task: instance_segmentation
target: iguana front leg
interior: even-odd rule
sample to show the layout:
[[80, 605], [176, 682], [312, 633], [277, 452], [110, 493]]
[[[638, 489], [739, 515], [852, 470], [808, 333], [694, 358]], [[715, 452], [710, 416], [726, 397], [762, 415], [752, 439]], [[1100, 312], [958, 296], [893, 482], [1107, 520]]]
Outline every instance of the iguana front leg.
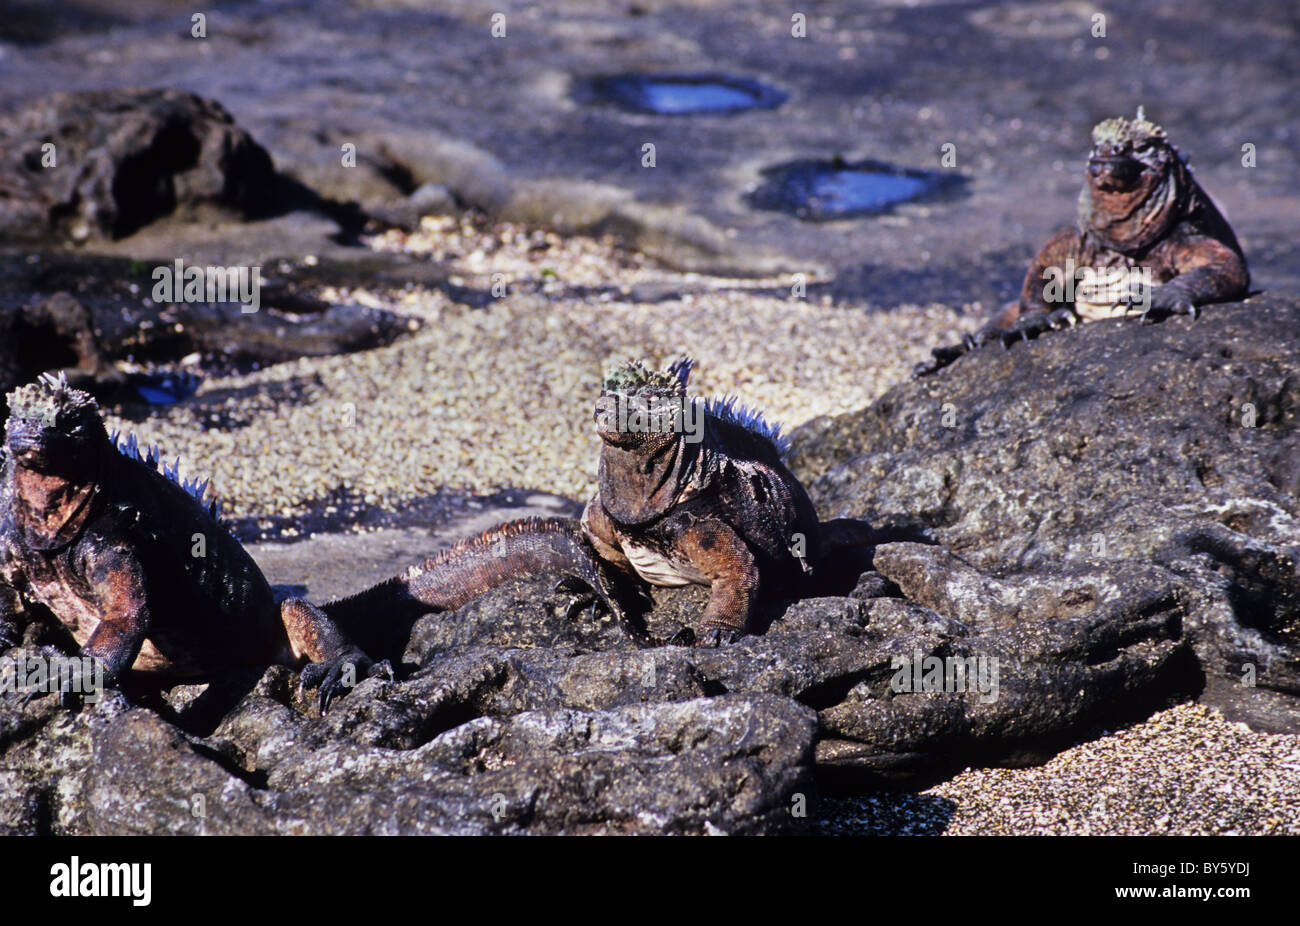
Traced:
[[[139, 563], [129, 550], [112, 548], [91, 556], [85, 566], [85, 575], [101, 617], [80, 651], [83, 661], [74, 668], [75, 676], [60, 676], [67, 684], [59, 693], [61, 705], [67, 707], [75, 704], [74, 693], [86, 694], [100, 683], [107, 687], [116, 686], [125, 672], [134, 664], [148, 635], [150, 616], [143, 573]], [[28, 699], [47, 692], [32, 691]]]
[[700, 631], [695, 642], [695, 646], [716, 646], [734, 641], [750, 631], [759, 591], [759, 571], [755, 556], [741, 536], [724, 522], [710, 520], [695, 522], [683, 532], [676, 546], [694, 567], [708, 578], [710, 585], [709, 602], [699, 623]]
[[996, 340], [1009, 347], [1018, 340], [1029, 339], [1049, 330], [1056, 330], [1078, 321], [1072, 302], [1048, 300], [1049, 284], [1055, 280], [1063, 290], [1068, 276], [1076, 271], [1082, 248], [1082, 239], [1077, 229], [1066, 227], [1054, 234], [1035, 256], [1025, 274], [1019, 299], [1006, 305], [976, 331], [966, 335], [960, 344], [943, 346], [931, 350], [932, 358], [915, 365], [912, 372], [914, 379], [930, 375], [949, 365], [964, 354]]
[[1197, 316], [1199, 307], [1203, 304], [1240, 298], [1249, 290], [1249, 276], [1244, 259], [1216, 239], [1195, 237], [1175, 245], [1170, 258], [1177, 275], [1165, 283], [1153, 286], [1144, 300], [1134, 302], [1130, 308], [1134, 311], [1141, 310], [1142, 322], [1148, 322], [1175, 315]]
[[581, 518], [581, 526], [583, 534], [591, 544], [593, 549], [602, 561], [629, 575], [635, 575], [635, 570], [627, 556], [623, 552], [618, 535], [598, 496], [588, 501]]
[[302, 670], [299, 682], [304, 689], [319, 687], [320, 711], [326, 714], [332, 701], [354, 686], [361, 677], [385, 675], [392, 678], [392, 668], [386, 660], [377, 664], [349, 639], [337, 625], [320, 609], [303, 599], [285, 600], [281, 606], [281, 617], [295, 658], [310, 660]]
[[[965, 340], [970, 350], [994, 340], [1001, 340], [1004, 346], [1075, 321], [1072, 304], [1063, 298], [1068, 291], [1067, 280], [1077, 272], [1082, 246], [1082, 238], [1076, 229], [1068, 227], [1061, 229], [1049, 239], [1032, 260], [1025, 274], [1019, 299], [1008, 305], [986, 324]], [[1049, 298], [1049, 293], [1061, 291], [1062, 299]]]

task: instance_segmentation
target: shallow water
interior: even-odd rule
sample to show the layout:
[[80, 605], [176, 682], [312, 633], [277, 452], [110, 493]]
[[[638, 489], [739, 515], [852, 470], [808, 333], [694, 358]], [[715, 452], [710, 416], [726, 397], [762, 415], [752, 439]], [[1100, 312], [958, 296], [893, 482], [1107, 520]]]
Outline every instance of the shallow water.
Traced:
[[924, 195], [931, 188], [931, 183], [923, 178], [861, 170], [843, 170], [821, 176], [813, 180], [811, 192], [824, 212], [847, 213], [865, 210], [877, 210], [895, 203], [908, 201]]
[[786, 95], [772, 87], [751, 79], [705, 75], [667, 75], [659, 76], [631, 74], [602, 78], [592, 83], [591, 90], [596, 97], [635, 111], [667, 115], [681, 115], [699, 113], [727, 114], [758, 108], [774, 108], [784, 102]]
[[902, 168], [880, 162], [866, 161], [851, 163], [828, 161], [798, 161], [764, 170], [765, 182], [749, 195], [748, 200], [755, 208], [786, 212], [811, 222], [866, 215], [886, 211], [895, 204], [919, 200], [957, 189], [965, 182], [959, 175]]

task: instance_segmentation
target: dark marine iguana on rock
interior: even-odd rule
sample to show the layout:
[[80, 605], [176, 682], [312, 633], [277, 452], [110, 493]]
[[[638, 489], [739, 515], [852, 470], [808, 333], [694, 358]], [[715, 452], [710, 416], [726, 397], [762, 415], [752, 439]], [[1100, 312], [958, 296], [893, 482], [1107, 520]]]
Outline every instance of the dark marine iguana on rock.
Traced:
[[937, 371], [970, 350], [995, 339], [1009, 347], [1014, 341], [1077, 323], [1141, 312], [1144, 322], [1174, 315], [1196, 315], [1201, 305], [1243, 298], [1250, 284], [1245, 257], [1229, 224], [1193, 177], [1182, 155], [1168, 140], [1164, 129], [1147, 120], [1140, 107], [1134, 119], [1114, 118], [1099, 123], [1092, 131], [1092, 148], [1079, 201], [1077, 226], [1060, 229], [1042, 248], [1028, 268], [1019, 297], [961, 344], [933, 349], [933, 359], [917, 365], [913, 375], [922, 376]]
[[781, 460], [786, 447], [779, 428], [732, 397], [704, 400], [688, 394], [688, 380], [694, 362], [684, 356], [660, 372], [634, 360], [607, 375], [595, 418], [602, 444], [596, 493], [584, 510], [581, 525], [603, 560], [656, 586], [709, 585], [709, 602], [697, 625], [696, 644], [717, 645], [751, 632], [760, 598], [800, 597], [808, 592], [824, 563], [846, 549], [866, 554], [871, 546], [888, 539], [861, 522], [844, 519], [821, 523], [806, 491]]
[[617, 615], [619, 590], [643, 583], [662, 586], [709, 585], [710, 598], [696, 632], [676, 636], [673, 641], [715, 646], [752, 631], [759, 600], [799, 597], [835, 572], [861, 573], [875, 544], [895, 539], [925, 540], [914, 531], [876, 532], [863, 522], [842, 519], [821, 523], [803, 487], [780, 460], [785, 445], [777, 428], [732, 398], [705, 400], [687, 395], [687, 382], [693, 362], [685, 357], [660, 372], [636, 361], [617, 368], [607, 378], [594, 414], [601, 445], [598, 489], [579, 520], [559, 518], [521, 520], [487, 531], [357, 595], [323, 604], [321, 609], [349, 633], [361, 634], [394, 616], [455, 609], [512, 577], [550, 570], [579, 578]]
[[278, 606], [262, 571], [221, 522], [218, 503], [206, 499], [207, 483], [181, 482], [174, 467], [160, 467], [156, 452], [141, 452], [133, 436], [119, 445], [106, 431], [92, 396], [68, 386], [66, 378], [47, 375], [10, 393], [0, 485], [0, 650], [19, 642], [22, 615], [33, 605], [43, 605], [67, 628], [85, 656], [101, 662], [104, 684], [116, 684], [128, 670], [164, 680], [204, 680], [232, 668], [274, 664], [303, 665], [303, 686], [319, 685], [322, 710], [346, 688], [348, 672], [364, 673], [375, 666], [328, 618], [305, 601], [291, 599]]

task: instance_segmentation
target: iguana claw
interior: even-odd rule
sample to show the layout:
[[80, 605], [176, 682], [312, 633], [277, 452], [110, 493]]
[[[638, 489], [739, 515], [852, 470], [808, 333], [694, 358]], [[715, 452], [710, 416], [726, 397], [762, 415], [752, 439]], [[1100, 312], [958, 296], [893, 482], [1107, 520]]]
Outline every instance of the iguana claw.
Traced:
[[614, 593], [604, 578], [597, 579], [597, 587], [592, 586], [585, 578], [575, 576], [566, 576], [555, 585], [553, 593], [570, 596], [570, 600], [565, 609], [565, 619], [572, 620], [583, 610], [590, 606], [594, 618], [598, 606], [603, 606], [616, 620], [622, 620], [624, 615]]
[[703, 633], [698, 636], [694, 643], [695, 647], [716, 648], [736, 642], [744, 635], [739, 630], [729, 627], [710, 627], [705, 629]]
[[683, 627], [676, 632], [666, 641], [664, 645], [677, 646], [691, 646], [695, 644], [696, 640], [696, 635], [693, 629], [688, 627]]
[[387, 665], [387, 672], [390, 678], [392, 674], [391, 664], [386, 661], [377, 665], [359, 649], [353, 648], [328, 660], [308, 664], [301, 672], [299, 689], [301, 694], [312, 687], [319, 687], [319, 707], [322, 715], [327, 713], [332, 702], [346, 694], [353, 687], [360, 676], [374, 677], [377, 666], [381, 674], [385, 671], [382, 666]]

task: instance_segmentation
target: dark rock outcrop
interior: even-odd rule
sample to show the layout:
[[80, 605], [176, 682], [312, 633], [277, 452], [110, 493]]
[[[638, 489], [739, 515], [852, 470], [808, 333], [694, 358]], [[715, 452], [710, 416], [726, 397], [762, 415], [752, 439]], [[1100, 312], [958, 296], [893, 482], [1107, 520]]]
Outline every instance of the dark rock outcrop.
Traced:
[[1199, 321], [1175, 320], [1148, 327], [1131, 320], [1096, 323], [1004, 350], [984, 348], [932, 381], [903, 384], [860, 413], [812, 422], [796, 435], [794, 464], [824, 515], [868, 517], [878, 522], [921, 522], [932, 528], [944, 547], [885, 551], [876, 566], [913, 601], [974, 626], [1023, 626], [1047, 622], [1077, 623], [1103, 613], [1132, 626], [1161, 612], [1176, 618], [1215, 694], [1228, 689], [1233, 712], [1265, 728], [1296, 729], [1295, 697], [1300, 690], [1300, 298], [1264, 295], [1245, 302], [1208, 307]]
[[159, 218], [214, 208], [248, 216], [266, 213], [269, 192], [278, 187], [270, 155], [217, 102], [178, 90], [117, 89], [58, 94], [30, 103], [0, 123], [0, 138], [7, 162], [0, 185], [0, 241], [82, 240], [123, 237]]
[[4, 410], [3, 394], [47, 371], [64, 371], [72, 383], [111, 402], [132, 397], [129, 379], [116, 364], [121, 361], [173, 368], [182, 358], [198, 353], [204, 366], [222, 368], [272, 364], [307, 356], [326, 356], [383, 346], [414, 329], [419, 323], [384, 310], [324, 302], [313, 295], [319, 284], [299, 280], [293, 271], [260, 280], [258, 312], [246, 312], [238, 301], [154, 302], [155, 268], [173, 268], [170, 262], [48, 253], [35, 260], [16, 252], [0, 254], [0, 413]]

